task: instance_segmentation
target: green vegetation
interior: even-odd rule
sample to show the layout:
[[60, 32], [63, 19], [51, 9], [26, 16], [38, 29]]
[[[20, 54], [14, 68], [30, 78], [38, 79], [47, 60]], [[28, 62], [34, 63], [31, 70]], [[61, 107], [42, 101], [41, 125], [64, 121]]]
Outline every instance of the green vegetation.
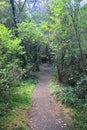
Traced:
[[[86, 87], [84, 87], [78, 86], [80, 85], [81, 81], [80, 83], [79, 81], [79, 85], [78, 85], [75, 87], [71, 87], [73, 86], [65, 85], [60, 83], [56, 84], [58, 83], [54, 81], [56, 81], [56, 77], [54, 75], [51, 82], [51, 92], [54, 97], [56, 101], [56, 102], [60, 102], [61, 100], [61, 103], [65, 105], [66, 109], [65, 107], [66, 111], [69, 107], [70, 111], [69, 109], [68, 113], [64, 113], [69, 115], [66, 115], [65, 116], [68, 121], [66, 128], [66, 130], [86, 130], [87, 128], [87, 119], [86, 117], [87, 113], [86, 109], [87, 111], [87, 97], [83, 98], [83, 96], [86, 91]], [[72, 108], [72, 112], [71, 110]], [[68, 118], [66, 117], [68, 116]]]
[[85, 30], [87, 28], [87, 24], [84, 22], [83, 21], [87, 20], [85, 16], [84, 18], [85, 14], [86, 16], [87, 4], [83, 5], [85, 6], [80, 6], [80, 2], [82, 1], [77, 0], [73, 3], [69, 0], [66, 1], [66, 5], [64, 1], [57, 0], [54, 2], [52, 1], [53, 4], [50, 5], [50, 17], [49, 21], [52, 21], [49, 23], [48, 21], [48, 24], [50, 24], [51, 31], [50, 35], [52, 34], [52, 38], [51, 35], [50, 38], [52, 46], [54, 46], [53, 50], [55, 51], [55, 57], [54, 66], [53, 68], [54, 72], [53, 72], [57, 82], [61, 82], [63, 87], [56, 85], [54, 93], [56, 96], [56, 98], [58, 101], [60, 97], [61, 102], [65, 104], [67, 106], [72, 107], [74, 111], [74, 115], [67, 129], [72, 130], [86, 130], [87, 128], [86, 109], [87, 111], [87, 44], [86, 40], [87, 40], [85, 35], [86, 33], [87, 34]]
[[[37, 80], [29, 80], [19, 83], [17, 83], [13, 86], [11, 87], [10, 92], [8, 104], [3, 103], [3, 101], [0, 105], [0, 108], [2, 108], [2, 113], [0, 113], [1, 114], [3, 114], [2, 118], [0, 120], [0, 129], [3, 130], [15, 130], [17, 127], [22, 130], [27, 130], [28, 120], [29, 122], [28, 114], [30, 106], [32, 102], [32, 94], [35, 87], [35, 85], [37, 82]], [[6, 108], [5, 105], [8, 105]]]
[[[71, 122], [68, 127], [68, 129], [77, 130], [87, 130], [86, 108], [87, 110], [87, 21], [87, 4], [81, 4], [84, 2], [81, 0], [66, 0], [51, 0], [47, 2], [47, 0], [39, 0], [30, 2], [30, 0], [0, 0], [0, 112], [1, 124], [5, 123], [5, 118], [12, 110], [12, 106], [16, 107], [20, 105], [25, 110], [27, 102], [29, 104], [28, 97], [26, 97], [28, 90], [23, 90], [20, 84], [20, 82], [23, 82], [27, 80], [35, 80], [35, 72], [40, 70], [40, 66], [42, 62], [46, 62], [51, 63], [54, 76], [56, 78], [56, 82], [61, 82], [63, 87], [55, 87], [55, 93], [56, 97], [61, 94], [60, 99], [65, 105], [73, 108], [75, 112]], [[22, 92], [20, 94], [19, 90], [23, 91], [26, 95], [24, 94], [20, 95]], [[14, 95], [17, 92], [18, 94], [15, 98]], [[29, 88], [31, 92], [31, 87], [29, 87]], [[17, 114], [14, 114], [13, 118]], [[19, 83], [20, 86], [16, 85]], [[24, 102], [25, 98], [27, 100]]]

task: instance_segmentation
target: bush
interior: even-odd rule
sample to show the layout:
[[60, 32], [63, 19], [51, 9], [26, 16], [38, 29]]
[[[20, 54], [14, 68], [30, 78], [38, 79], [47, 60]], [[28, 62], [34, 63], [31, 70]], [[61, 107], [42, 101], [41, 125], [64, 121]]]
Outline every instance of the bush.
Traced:
[[85, 104], [84, 105], [83, 109], [80, 109], [80, 111], [76, 110], [72, 119], [67, 126], [67, 130], [87, 130], [87, 110], [86, 112], [87, 108], [87, 103]]
[[77, 85], [73, 87], [72, 86], [56, 85], [53, 83], [52, 86], [52, 92], [54, 93], [52, 93], [54, 96], [56, 100], [56, 101], [60, 101], [64, 104], [69, 107], [72, 107], [74, 111], [72, 112], [74, 112], [72, 117], [72, 121], [71, 119], [68, 124], [66, 129], [69, 130], [87, 130], [87, 110], [86, 112], [87, 108], [87, 93], [86, 95], [87, 89], [86, 80], [86, 76], [82, 76], [84, 77], [81, 77], [79, 81], [77, 81]]
[[[22, 53], [23, 53], [21, 45], [20, 46], [21, 40], [19, 38], [15, 38], [12, 34], [10, 30], [4, 26], [5, 25], [0, 24], [0, 102], [4, 102], [3, 103], [3, 104], [1, 103], [0, 107], [0, 109], [1, 107], [0, 112], [2, 116], [2, 111], [6, 110], [5, 108], [7, 108], [9, 99], [10, 92], [10, 88], [15, 81], [16, 83], [16, 81], [21, 79], [22, 75], [21, 62], [20, 58], [19, 58]], [[4, 111], [3, 113], [5, 113]], [[4, 110], [3, 108], [4, 107]]]

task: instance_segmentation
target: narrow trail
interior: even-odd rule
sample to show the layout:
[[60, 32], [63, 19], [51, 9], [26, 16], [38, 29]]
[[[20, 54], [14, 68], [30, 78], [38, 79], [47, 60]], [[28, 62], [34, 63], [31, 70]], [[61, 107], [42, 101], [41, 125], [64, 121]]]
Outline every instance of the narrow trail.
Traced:
[[40, 74], [40, 80], [36, 87], [36, 88], [33, 95], [33, 104], [29, 115], [30, 121], [29, 125], [30, 129], [31, 130], [64, 130], [64, 121], [60, 115], [60, 114], [57, 107], [55, 102], [53, 98], [50, 94], [49, 89], [49, 82], [51, 77], [51, 73], [50, 68], [48, 65], [44, 65], [42, 72]]

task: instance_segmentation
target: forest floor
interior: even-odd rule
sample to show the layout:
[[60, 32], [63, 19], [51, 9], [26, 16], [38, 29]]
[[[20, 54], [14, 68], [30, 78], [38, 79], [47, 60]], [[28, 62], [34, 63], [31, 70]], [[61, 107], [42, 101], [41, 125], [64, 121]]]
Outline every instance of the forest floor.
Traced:
[[43, 67], [43, 68], [39, 75], [40, 75], [40, 80], [36, 87], [36, 88], [33, 94], [33, 102], [29, 115], [30, 120], [29, 125], [30, 130], [64, 130], [65, 121], [63, 115], [59, 114], [61, 113], [61, 109], [60, 105], [58, 106], [55, 102], [53, 97], [51, 96], [49, 88], [50, 87], [49, 82], [50, 84], [51, 74], [51, 70], [49, 66], [45, 64]]

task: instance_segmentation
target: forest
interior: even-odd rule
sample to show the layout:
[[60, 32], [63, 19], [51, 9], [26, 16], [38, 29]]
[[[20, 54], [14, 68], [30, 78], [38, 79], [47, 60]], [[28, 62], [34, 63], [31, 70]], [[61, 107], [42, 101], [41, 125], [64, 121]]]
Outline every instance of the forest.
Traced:
[[[27, 114], [32, 103], [32, 95], [36, 85], [40, 78], [38, 74], [41, 70], [44, 63], [50, 64], [52, 76], [51, 80], [52, 84], [52, 94], [55, 98], [57, 102], [60, 101], [64, 105], [72, 109], [72, 116], [68, 122], [65, 130], [87, 130], [87, 1], [85, 0], [0, 0], [0, 130], [29, 130], [27, 127], [27, 123], [29, 120]], [[18, 126], [12, 127], [17, 124], [22, 127], [16, 127]]]

